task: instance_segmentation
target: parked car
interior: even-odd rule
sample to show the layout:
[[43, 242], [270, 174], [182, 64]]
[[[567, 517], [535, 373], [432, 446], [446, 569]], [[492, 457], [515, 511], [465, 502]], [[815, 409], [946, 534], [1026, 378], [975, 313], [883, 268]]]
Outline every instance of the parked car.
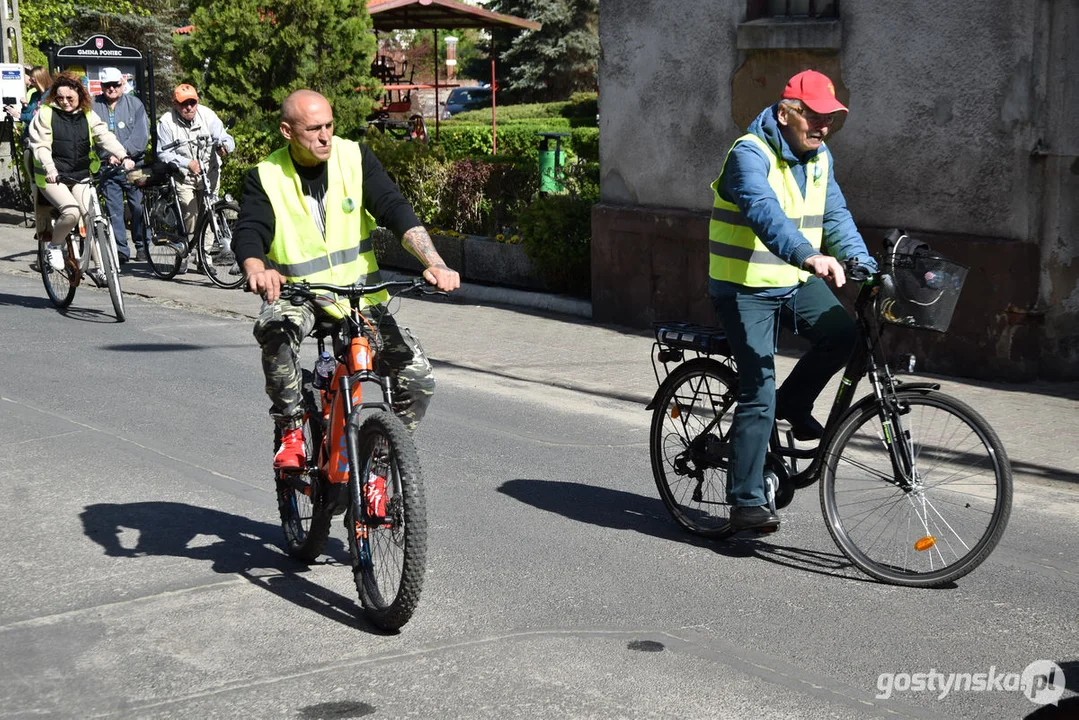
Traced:
[[480, 109], [491, 105], [491, 89], [489, 85], [459, 87], [451, 90], [443, 106], [441, 117], [447, 119], [458, 113], [470, 110]]

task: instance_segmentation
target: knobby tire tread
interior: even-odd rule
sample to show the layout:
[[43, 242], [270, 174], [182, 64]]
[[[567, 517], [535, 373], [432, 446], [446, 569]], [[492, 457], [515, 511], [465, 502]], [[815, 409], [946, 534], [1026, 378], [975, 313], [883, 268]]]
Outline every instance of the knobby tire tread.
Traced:
[[363, 462], [368, 456], [367, 449], [378, 435], [384, 436], [389, 440], [390, 452], [395, 457], [400, 479], [405, 531], [403, 569], [396, 595], [388, 605], [381, 606], [375, 603], [368, 589], [368, 582], [376, 583], [375, 579], [366, 577], [366, 567], [360, 562], [354, 528], [355, 518], [359, 515], [360, 489], [353, 484], [350, 490], [352, 501], [349, 513], [349, 545], [353, 560], [355, 585], [368, 619], [381, 630], [396, 631], [410, 620], [420, 600], [425, 574], [427, 539], [427, 525], [424, 486], [418, 455], [410, 433], [398, 417], [385, 411], [376, 411], [367, 417], [360, 427], [356, 445]]

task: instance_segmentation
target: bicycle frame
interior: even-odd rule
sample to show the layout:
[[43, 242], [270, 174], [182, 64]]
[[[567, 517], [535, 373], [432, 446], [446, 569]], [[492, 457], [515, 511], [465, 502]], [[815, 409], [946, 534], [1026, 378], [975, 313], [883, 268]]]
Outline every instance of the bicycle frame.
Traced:
[[[220, 237], [220, 231], [216, 217], [212, 211], [219, 198], [210, 184], [207, 170], [199, 173], [199, 184], [195, 190], [197, 206], [195, 215], [197, 228], [197, 219], [203, 215], [208, 213], [215, 237]], [[188, 228], [184, 216], [177, 189], [177, 183], [176, 178], [170, 175], [169, 179], [170, 197], [172, 207], [177, 214], [178, 221], [184, 247], [183, 256], [187, 257], [194, 247], [195, 240], [193, 236], [196, 227]], [[167, 148], [177, 147], [184, 144], [192, 146], [201, 165], [204, 164], [201, 150], [211, 147], [210, 160], [214, 159], [215, 153], [211, 151], [217, 145], [202, 135], [197, 138], [170, 143]]]
[[[327, 500], [333, 510], [340, 509], [341, 503], [347, 503], [345, 489], [351, 477], [362, 487], [359, 464], [351, 460], [359, 456], [356, 442], [362, 411], [372, 409], [392, 410], [391, 378], [375, 373], [371, 342], [362, 328], [369, 325], [360, 311], [360, 298], [350, 298], [350, 314], [336, 323], [330, 333], [336, 339], [343, 326], [341, 348], [334, 342], [335, 356], [338, 361], [327, 387], [321, 390], [323, 434], [322, 447], [316, 449], [316, 466], [334, 491], [327, 494]], [[364, 400], [362, 387], [364, 382], [378, 382], [383, 397], [378, 400]], [[325, 350], [327, 334], [319, 332], [315, 335], [320, 355]], [[370, 333], [374, 339], [375, 330], [371, 328]]]
[[[825, 451], [841, 422], [850, 413], [870, 404], [877, 405], [893, 467], [894, 482], [903, 489], [910, 489], [914, 480], [911, 469], [914, 465], [910, 441], [903, 432], [900, 419], [903, 412], [896, 396], [896, 388], [927, 392], [940, 389], [937, 383], [903, 383], [895, 378], [883, 357], [880, 347], [881, 328], [871, 319], [876, 286], [866, 282], [861, 288], [855, 303], [855, 317], [858, 342], [846, 365], [825, 426], [824, 435], [817, 446], [804, 449], [795, 448], [791, 438], [785, 444], [775, 424], [771, 430], [768, 454], [781, 460], [785, 477], [780, 478], [780, 483], [800, 490], [816, 482], [827, 457]], [[729, 452], [728, 440], [720, 440], [718, 446], [705, 446], [716, 441], [712, 431], [720, 421], [721, 413], [711, 420], [696, 436], [686, 450], [691, 459], [715, 463], [717, 458]], [[698, 357], [713, 357], [737, 372], [730, 350], [725, 347], [715, 349], [697, 348]], [[657, 359], [665, 365], [670, 361], [683, 362], [682, 347], [665, 348], [658, 340], [659, 349], [653, 362]], [[863, 377], [868, 377], [873, 392], [854, 403], [855, 393]], [[809, 467], [797, 472], [796, 460], [811, 460]], [[652, 409], [655, 399], [645, 408]], [[660, 371], [654, 367], [658, 381]], [[660, 385], [656, 397], [663, 391]]]
[[[74, 269], [77, 274], [77, 284], [81, 282], [81, 278], [89, 271], [91, 258], [103, 249], [110, 253], [115, 265], [119, 264], [117, 245], [111, 229], [110, 220], [99, 197], [99, 179], [92, 175], [84, 179], [79, 180], [74, 183], [88, 185], [90, 193], [85, 214], [80, 214], [80, 229], [86, 245]], [[99, 248], [95, 228], [100, 226], [109, 242], [101, 244], [108, 247]], [[70, 236], [66, 239], [69, 247], [69, 257], [76, 257], [74, 245]], [[98, 266], [102, 266], [101, 257], [93, 258]]]

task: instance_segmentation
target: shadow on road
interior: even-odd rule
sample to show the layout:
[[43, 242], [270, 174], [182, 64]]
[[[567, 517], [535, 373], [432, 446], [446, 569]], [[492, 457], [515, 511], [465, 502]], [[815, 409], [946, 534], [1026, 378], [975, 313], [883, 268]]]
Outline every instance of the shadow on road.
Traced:
[[779, 545], [745, 534], [723, 540], [711, 540], [695, 536], [681, 530], [670, 518], [661, 500], [623, 491], [569, 482], [528, 479], [516, 479], [504, 482], [497, 491], [539, 509], [558, 514], [576, 521], [616, 529], [628, 529], [663, 539], [708, 549], [727, 557], [753, 557], [794, 569], [849, 580], [876, 583], [856, 570], [845, 557], [839, 553]]
[[25, 296], [0, 293], [0, 306], [18, 306], [30, 308], [54, 307], [48, 298], [39, 296]]
[[[309, 567], [283, 554], [276, 545], [281, 533], [280, 527], [221, 511], [172, 502], [121, 503], [88, 505], [80, 515], [85, 535], [103, 547], [108, 557], [134, 558], [148, 556], [171, 556], [211, 562], [214, 573], [239, 575], [251, 583], [303, 608], [352, 628], [379, 635], [386, 634], [366, 621], [356, 598], [345, 597], [318, 585], [303, 577]], [[329, 563], [340, 565], [343, 545], [339, 541], [331, 540]], [[139, 537], [134, 547], [127, 547], [120, 538], [133, 530]], [[347, 560], [340, 571], [352, 573]]]

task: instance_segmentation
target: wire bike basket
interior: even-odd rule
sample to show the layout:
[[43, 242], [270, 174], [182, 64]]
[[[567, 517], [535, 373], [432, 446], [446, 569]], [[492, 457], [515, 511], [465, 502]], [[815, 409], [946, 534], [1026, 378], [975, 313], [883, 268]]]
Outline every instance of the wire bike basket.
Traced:
[[947, 331], [969, 268], [932, 253], [928, 245], [902, 234], [889, 245], [882, 269], [879, 288], [876, 298], [876, 312], [881, 322], [907, 327], [931, 330], [942, 333]]

